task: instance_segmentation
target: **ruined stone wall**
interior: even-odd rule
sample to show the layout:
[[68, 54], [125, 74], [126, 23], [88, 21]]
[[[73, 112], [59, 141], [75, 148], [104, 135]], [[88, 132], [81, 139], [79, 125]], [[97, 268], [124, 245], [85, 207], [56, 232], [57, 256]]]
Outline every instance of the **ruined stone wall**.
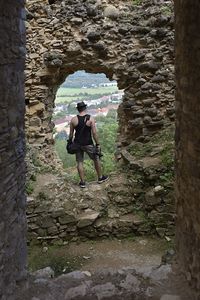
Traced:
[[24, 38], [25, 31], [24, 28], [24, 20], [25, 16], [23, 8], [24, 4], [23, 0], [14, 1], [14, 0], [0, 1], [0, 92], [1, 96], [0, 105], [0, 299], [5, 300], [14, 300], [13, 292], [17, 283], [21, 281], [26, 274], [25, 271], [26, 255], [25, 230], [26, 226], [24, 184], [25, 180], [24, 175], [25, 171], [24, 164], [24, 77], [24, 59], [25, 55]]
[[199, 189], [200, 181], [200, 117], [200, 96], [199, 73], [199, 57], [200, 38], [199, 34], [200, 18], [200, 4], [198, 0], [190, 1], [183, 1], [175, 0], [176, 20], [176, 64], [177, 86], [176, 102], [177, 114], [176, 147], [176, 188], [177, 210], [177, 227], [176, 231], [177, 235], [176, 240], [177, 241], [178, 255], [180, 266], [195, 289], [198, 295], [196, 299], [199, 299], [200, 293], [200, 262], [199, 258], [200, 240], [200, 220], [199, 216], [200, 206], [200, 193]]
[[[90, 182], [85, 189], [80, 189], [78, 185], [69, 181], [60, 174], [38, 174], [36, 181], [32, 181], [32, 193], [29, 193], [27, 210], [28, 230], [28, 242], [32, 243], [57, 243], [62, 244], [68, 241], [103, 238], [110, 237], [124, 238], [133, 237], [141, 235], [156, 235], [162, 238], [169, 240], [174, 236], [174, 222], [175, 216], [173, 184], [174, 178], [173, 173], [174, 131], [174, 127], [169, 127], [152, 137], [151, 141], [146, 143], [135, 143], [122, 150], [122, 154], [127, 165], [115, 174], [110, 174], [110, 180], [102, 185], [94, 182]], [[142, 150], [138, 154], [137, 149]]]
[[133, 140], [145, 141], [149, 135], [155, 132], [174, 119], [174, 85], [173, 62], [173, 18], [171, 1], [163, 2], [145, 0], [141, 1], [141, 5], [135, 5], [133, 1], [117, 1], [105, 0], [99, 1], [91, 0], [55, 1], [51, 6], [47, 0], [27, 0], [27, 47], [28, 51], [26, 73], [27, 135], [29, 143], [43, 149], [44, 159], [51, 159], [52, 153], [49, 149], [53, 142], [52, 134], [53, 126], [51, 119], [54, 105], [55, 96], [58, 88], [68, 75], [78, 70], [83, 70], [93, 73], [104, 72], [108, 78], [117, 80], [119, 89], [125, 89], [124, 99], [119, 109], [119, 139], [122, 145], [127, 145]]

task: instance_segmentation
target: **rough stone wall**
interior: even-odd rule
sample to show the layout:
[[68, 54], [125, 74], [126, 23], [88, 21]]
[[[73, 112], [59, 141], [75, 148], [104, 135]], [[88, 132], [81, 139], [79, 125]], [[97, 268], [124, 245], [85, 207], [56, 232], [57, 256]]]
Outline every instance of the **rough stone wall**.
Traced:
[[175, 1], [176, 21], [176, 64], [177, 86], [176, 103], [177, 115], [176, 146], [176, 188], [177, 210], [177, 229], [176, 227], [177, 239], [178, 256], [180, 264], [188, 279], [196, 290], [198, 295], [197, 300], [200, 296], [200, 261], [199, 257], [200, 253], [200, 220], [199, 216], [200, 206], [200, 193], [199, 189], [200, 181], [200, 117], [200, 96], [199, 73], [199, 57], [200, 38], [199, 34], [200, 18], [200, 2], [196, 0], [192, 1]]
[[24, 162], [24, 76], [24, 62], [25, 58], [24, 35], [25, 35], [24, 24], [25, 13], [23, 8], [24, 4], [23, 0], [13, 1], [15, 0], [9, 0], [5, 2], [0, 0], [0, 92], [1, 96], [0, 105], [0, 299], [5, 300], [14, 300], [13, 292], [17, 283], [21, 281], [25, 275], [26, 252], [25, 233], [26, 226], [24, 184], [25, 180], [24, 175], [25, 171]]
[[[65, 180], [68, 179], [60, 174], [38, 174], [36, 181], [31, 181], [32, 193], [29, 192], [27, 211], [28, 229], [28, 241], [32, 243], [56, 243], [63, 244], [67, 241], [74, 240], [111, 237], [126, 238], [141, 235], [157, 235], [168, 240], [174, 235], [174, 224], [175, 214], [173, 184], [174, 178], [173, 173], [173, 157], [174, 145], [173, 141], [174, 131], [174, 127], [170, 127], [153, 136], [150, 142], [144, 143], [140, 143], [136, 142], [125, 149], [121, 151], [126, 164], [120, 173], [110, 174], [110, 180], [102, 185], [92, 182], [84, 189], [80, 189], [75, 183]], [[141, 152], [137, 153], [138, 148]]]
[[108, 78], [117, 80], [120, 89], [125, 89], [124, 99], [119, 109], [119, 139], [122, 145], [126, 145], [135, 139], [143, 141], [150, 135], [161, 128], [166, 123], [174, 119], [174, 110], [173, 106], [174, 100], [173, 47], [173, 24], [172, 5], [171, 1], [163, 2], [145, 0], [141, 1], [141, 5], [136, 5], [131, 1], [117, 1], [105, 0], [99, 1], [91, 0], [55, 1], [51, 6], [47, 0], [27, 0], [27, 18], [27, 47], [28, 51], [26, 73], [27, 135], [29, 142], [43, 149], [45, 159], [50, 159], [52, 154], [49, 148], [53, 141], [52, 135], [53, 127], [51, 120], [56, 92], [58, 88], [68, 75], [78, 70], [83, 70], [93, 73], [104, 72]]

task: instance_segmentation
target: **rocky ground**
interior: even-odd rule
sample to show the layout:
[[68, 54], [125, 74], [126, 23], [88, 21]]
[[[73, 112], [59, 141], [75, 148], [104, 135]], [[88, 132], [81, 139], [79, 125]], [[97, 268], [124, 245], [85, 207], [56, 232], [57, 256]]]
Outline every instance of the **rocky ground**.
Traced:
[[[46, 266], [42, 263], [52, 250], [52, 255], [56, 257], [64, 256], [66, 265], [69, 263], [74, 264], [71, 272], [65, 273], [55, 278], [54, 265], [52, 263], [52, 256], [48, 258], [50, 266], [42, 269], [31, 273], [26, 290], [20, 291], [17, 296], [17, 300], [45, 300], [64, 299], [69, 300], [73, 299], [78, 300], [120, 299], [141, 300], [149, 299], [160, 300], [188, 300], [193, 299], [190, 291], [182, 277], [174, 274], [178, 271], [174, 262], [173, 265], [173, 271], [170, 264], [174, 258], [172, 250], [167, 250], [163, 256], [164, 250], [169, 247], [166, 242], [159, 239], [145, 238], [138, 238], [134, 240], [112, 240], [92, 241], [73, 243], [60, 247], [51, 249], [51, 247], [38, 247], [38, 251], [30, 249], [29, 256], [32, 256], [29, 267], [33, 266], [33, 260], [40, 259], [40, 266]], [[77, 259], [76, 266], [72, 260], [72, 256]], [[33, 251], [35, 252], [35, 256], [31, 255]], [[67, 266], [63, 271], [64, 273]]]
[[76, 270], [95, 272], [96, 270], [108, 268], [116, 271], [117, 270], [124, 267], [129, 267], [137, 269], [143, 267], [147, 268], [160, 265], [161, 261], [169, 263], [174, 255], [173, 244], [157, 238], [136, 237], [138, 238], [116, 239], [93, 240], [82, 242], [71, 242], [65, 245], [60, 246], [56, 245], [50, 246], [29, 246], [29, 257], [28, 261], [29, 269], [32, 272], [49, 266], [53, 269], [56, 276]]
[[[168, 241], [173, 240], [174, 220], [173, 179], [173, 144], [172, 140], [173, 128], [169, 128], [145, 144], [134, 142], [121, 152], [125, 165], [114, 174], [110, 174], [110, 180], [102, 185], [92, 182], [87, 185], [86, 189], [80, 189], [77, 184], [70, 181], [64, 172], [41, 172], [41, 167], [37, 175], [32, 190], [28, 198], [28, 206], [27, 215], [29, 231], [29, 246], [40, 245], [46, 249], [52, 245], [69, 245], [70, 253], [79, 254], [85, 257], [86, 262], [78, 267], [79, 271], [63, 274], [56, 278], [51, 278], [54, 272], [50, 269], [40, 271], [30, 277], [28, 289], [20, 292], [17, 300], [76, 299], [94, 300], [109, 299], [131, 299], [180, 300], [193, 299], [187, 287], [183, 278], [177, 275], [177, 269], [172, 268], [170, 264], [161, 265], [161, 254], [158, 248], [154, 256], [144, 242], [143, 249], [136, 247], [136, 243], [131, 246], [126, 239], [134, 238], [138, 236], [156, 235]], [[100, 239], [99, 249], [92, 245], [87, 251], [79, 244], [71, 244], [71, 242], [90, 241]], [[103, 239], [109, 239], [115, 237], [119, 244], [115, 244], [110, 248]], [[164, 262], [169, 262], [167, 258]]]
[[27, 289], [19, 292], [16, 297], [16, 300], [55, 300], [59, 299], [72, 300], [101, 300], [105, 299], [125, 300], [143, 300], [147, 299], [160, 300], [190, 300], [194, 299], [184, 279], [175, 272], [169, 264], [163, 265], [159, 265], [154, 262], [153, 266], [148, 265], [144, 260], [144, 265], [136, 268], [132, 267], [122, 267], [119, 269], [107, 269], [97, 268], [91, 272], [86, 270], [82, 271], [76, 271], [53, 278], [54, 272], [49, 268], [37, 271], [29, 279], [27, 285]]
[[[60, 255], [66, 255], [66, 264], [73, 256], [78, 258], [82, 257], [82, 261], [79, 260], [79, 265], [74, 266], [74, 271], [54, 277], [55, 271], [49, 267], [33, 272], [30, 276], [28, 281], [26, 290], [19, 290], [16, 296], [16, 300], [92, 300], [100, 300], [113, 299], [122, 300], [126, 299], [131, 300], [135, 299], [140, 300], [150, 299], [157, 300], [190, 300], [194, 299], [189, 288], [181, 275], [177, 275], [178, 273], [177, 267], [173, 261], [173, 269], [171, 264], [174, 258], [172, 251], [168, 251], [163, 255], [167, 243], [158, 239], [142, 238], [138, 238], [135, 240], [106, 240], [93, 242], [91, 241], [75, 243], [53, 249], [55, 259]], [[40, 247], [40, 252], [35, 253], [40, 259], [40, 265], [50, 251], [50, 247]]]

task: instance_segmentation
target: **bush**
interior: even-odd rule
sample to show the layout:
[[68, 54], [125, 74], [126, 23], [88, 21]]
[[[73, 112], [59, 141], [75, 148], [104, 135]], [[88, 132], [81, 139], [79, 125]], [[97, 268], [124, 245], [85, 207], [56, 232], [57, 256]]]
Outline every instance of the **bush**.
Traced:
[[58, 154], [58, 155], [62, 162], [64, 168], [67, 168], [75, 166], [75, 161], [76, 163], [75, 156], [75, 155], [68, 154], [66, 150], [66, 146], [67, 142], [66, 140], [56, 139], [55, 142], [55, 149]]

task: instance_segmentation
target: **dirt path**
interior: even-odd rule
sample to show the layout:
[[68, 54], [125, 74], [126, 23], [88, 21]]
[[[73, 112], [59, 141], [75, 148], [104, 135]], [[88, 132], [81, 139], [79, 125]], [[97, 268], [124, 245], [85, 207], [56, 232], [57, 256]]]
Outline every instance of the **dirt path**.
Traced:
[[108, 268], [115, 270], [125, 267], [129, 267], [137, 269], [140, 268], [145, 268], [154, 267], [160, 265], [162, 256], [167, 247], [167, 242], [156, 239], [148, 238], [138, 238], [135, 240], [107, 240], [91, 242], [86, 242], [78, 244], [70, 244], [68, 248], [66, 249], [69, 254], [72, 253], [76, 256], [82, 257], [85, 259], [85, 263], [83, 265], [80, 269], [94, 272], [100, 269]]

